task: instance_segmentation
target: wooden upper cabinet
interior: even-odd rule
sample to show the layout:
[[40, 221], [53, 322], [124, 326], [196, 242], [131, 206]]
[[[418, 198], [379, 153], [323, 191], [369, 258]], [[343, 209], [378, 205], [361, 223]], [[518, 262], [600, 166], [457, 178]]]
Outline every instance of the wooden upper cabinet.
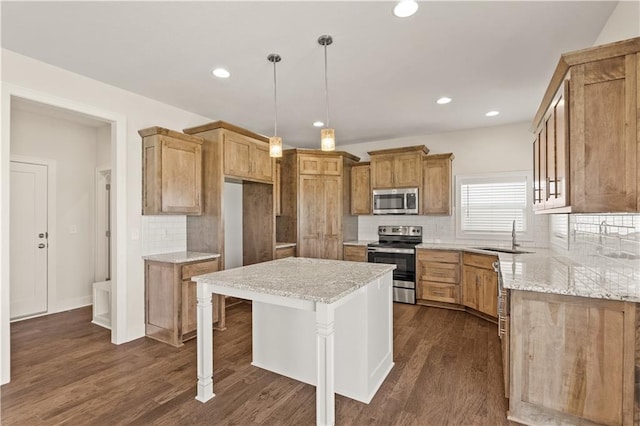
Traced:
[[371, 185], [370, 162], [365, 162], [363, 163], [358, 163], [351, 168], [351, 215], [370, 215], [372, 212], [372, 194]]
[[228, 131], [224, 132], [224, 175], [252, 180], [266, 182], [273, 182], [274, 166], [273, 160], [269, 155], [269, 148], [268, 143], [252, 139], [240, 134]]
[[274, 196], [275, 200], [274, 204], [275, 214], [277, 216], [281, 215], [282, 210], [281, 205], [282, 207], [282, 197], [281, 193], [282, 183], [281, 169], [282, 165], [280, 161], [276, 161], [274, 181]]
[[342, 176], [342, 157], [327, 157], [312, 155], [300, 155], [299, 160], [299, 166], [300, 174], [319, 175], [327, 175]]
[[615, 212], [640, 212], [638, 161], [638, 146], [640, 130], [638, 119], [638, 86], [640, 41], [640, 37], [562, 55], [561, 59], [536, 116], [533, 127], [536, 131], [534, 146], [534, 208], [539, 212], [563, 212], [586, 213]]
[[424, 146], [413, 146], [409, 147], [381, 150], [369, 152], [371, 159], [371, 183], [372, 189], [394, 188], [407, 187], [420, 187], [422, 184], [422, 160], [429, 150]]
[[153, 127], [138, 131], [142, 138], [143, 151], [142, 176], [142, 215], [151, 215], [176, 214], [183, 215], [200, 215], [202, 211], [202, 138], [188, 135], [160, 127]]
[[446, 154], [432, 155], [426, 156], [423, 162], [422, 180], [422, 213], [426, 215], [452, 215], [452, 162], [454, 155], [450, 153]]

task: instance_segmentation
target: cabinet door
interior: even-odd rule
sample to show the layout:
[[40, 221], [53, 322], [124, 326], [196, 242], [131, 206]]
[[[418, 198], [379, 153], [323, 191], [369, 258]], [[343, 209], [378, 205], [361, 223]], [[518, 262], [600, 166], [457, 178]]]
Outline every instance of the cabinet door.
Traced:
[[554, 207], [563, 207], [567, 206], [570, 200], [569, 163], [569, 158], [568, 129], [569, 131], [567, 108], [568, 110], [568, 97], [570, 81], [566, 80], [559, 90], [559, 97], [554, 107], [555, 121], [555, 180], [550, 182], [550, 204]]
[[367, 250], [366, 246], [344, 246], [343, 250], [344, 254], [344, 261], [348, 261], [367, 262]]
[[224, 174], [239, 177], [249, 177], [251, 170], [251, 153], [252, 145], [251, 141], [244, 137], [230, 132], [224, 133]]
[[393, 176], [394, 162], [394, 155], [376, 155], [371, 157], [371, 175], [372, 189], [387, 188], [393, 188], [394, 186]]
[[323, 219], [322, 237], [323, 253], [321, 257], [327, 259], [342, 260], [342, 177], [324, 176], [320, 178], [323, 182], [322, 189], [322, 199], [319, 205], [324, 212]]
[[298, 253], [300, 257], [319, 258], [322, 254], [321, 249], [322, 234], [324, 218], [324, 210], [322, 206], [323, 194], [323, 187], [321, 178], [313, 175], [300, 175], [299, 200], [299, 222]]
[[201, 145], [163, 136], [161, 144], [161, 189], [162, 197], [161, 207], [163, 213], [201, 214], [202, 172], [201, 165]]
[[570, 100], [570, 109], [571, 183], [572, 187], [571, 204], [574, 212], [631, 212], [638, 211], [637, 190], [638, 183], [637, 166], [637, 130], [637, 54], [630, 55], [597, 61], [573, 67], [571, 71]]
[[318, 156], [306, 155], [299, 155], [299, 174], [315, 175], [319, 175], [323, 174], [323, 170], [322, 157]]
[[478, 293], [480, 296], [479, 306], [478, 310], [493, 317], [497, 317], [497, 273], [489, 270], [479, 270], [480, 276], [481, 274], [480, 287]]
[[478, 268], [464, 265], [463, 268], [462, 291], [462, 304], [468, 307], [478, 310], [479, 306], [479, 295], [478, 291], [480, 287], [481, 274], [478, 273]]
[[547, 174], [546, 165], [546, 151], [547, 147], [546, 142], [546, 128], [543, 121], [543, 123], [537, 131], [537, 135], [534, 144], [534, 201], [533, 210], [540, 210], [545, 208], [546, 192], [546, 178]]
[[252, 164], [250, 165], [251, 171], [251, 177], [262, 181], [273, 182], [274, 166], [274, 159], [269, 154], [269, 146], [265, 143], [253, 142], [251, 148], [251, 158]]
[[393, 182], [395, 187], [419, 187], [422, 183], [421, 179], [422, 173], [422, 157], [420, 153], [407, 153], [405, 154], [395, 154], [393, 162]]
[[366, 165], [364, 166], [355, 166], [351, 168], [351, 215], [370, 215], [372, 212], [372, 205], [371, 196], [372, 198], [371, 182], [370, 165]]
[[452, 193], [452, 175], [451, 158], [430, 159], [427, 157], [423, 164], [423, 172], [422, 177], [423, 181], [421, 199], [422, 197], [423, 214], [428, 214], [451, 215], [452, 211], [451, 195]]

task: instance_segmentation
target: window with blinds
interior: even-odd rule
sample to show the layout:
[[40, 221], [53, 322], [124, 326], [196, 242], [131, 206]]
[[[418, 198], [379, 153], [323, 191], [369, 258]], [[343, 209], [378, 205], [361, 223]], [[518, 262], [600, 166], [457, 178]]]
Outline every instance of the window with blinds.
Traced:
[[532, 239], [532, 225], [533, 221], [530, 191], [531, 183], [531, 177], [526, 172], [504, 173], [488, 175], [462, 176], [457, 176], [457, 235], [472, 238], [510, 238], [514, 219], [516, 223], [516, 231], [519, 239]]

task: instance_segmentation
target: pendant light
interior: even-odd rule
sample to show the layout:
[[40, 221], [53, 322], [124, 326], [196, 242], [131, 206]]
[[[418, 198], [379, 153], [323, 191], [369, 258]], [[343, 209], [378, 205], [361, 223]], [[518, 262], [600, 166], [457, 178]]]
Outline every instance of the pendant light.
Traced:
[[269, 138], [269, 149], [270, 157], [275, 157], [277, 158], [282, 157], [282, 138], [277, 135], [277, 89], [276, 68], [276, 64], [281, 61], [280, 55], [276, 54], [269, 54], [267, 58], [269, 62], [273, 63], [273, 72], [274, 94], [274, 136]]
[[327, 66], [327, 46], [333, 43], [332, 37], [329, 35], [323, 35], [318, 38], [318, 43], [324, 47], [324, 61], [325, 87], [326, 109], [326, 117], [325, 128], [321, 129], [321, 151], [335, 151], [335, 130], [329, 126], [329, 98], [328, 89]]

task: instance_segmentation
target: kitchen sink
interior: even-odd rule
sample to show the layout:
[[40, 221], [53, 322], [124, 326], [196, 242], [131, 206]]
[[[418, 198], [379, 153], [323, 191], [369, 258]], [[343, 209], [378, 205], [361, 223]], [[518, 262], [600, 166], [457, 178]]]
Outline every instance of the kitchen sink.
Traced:
[[521, 254], [534, 253], [530, 251], [521, 250], [517, 249], [515, 250], [507, 248], [489, 247], [473, 247], [474, 249], [490, 251], [503, 253], [516, 254]]

